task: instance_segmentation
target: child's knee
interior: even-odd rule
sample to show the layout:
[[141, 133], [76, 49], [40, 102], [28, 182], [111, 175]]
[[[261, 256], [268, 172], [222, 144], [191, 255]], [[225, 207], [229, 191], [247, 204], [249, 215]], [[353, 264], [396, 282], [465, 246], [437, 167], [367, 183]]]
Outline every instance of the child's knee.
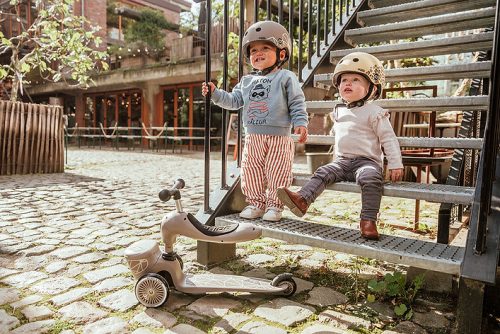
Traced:
[[383, 178], [381, 170], [376, 168], [372, 166], [361, 167], [357, 172], [357, 182], [361, 185], [372, 184], [381, 186], [383, 182]]

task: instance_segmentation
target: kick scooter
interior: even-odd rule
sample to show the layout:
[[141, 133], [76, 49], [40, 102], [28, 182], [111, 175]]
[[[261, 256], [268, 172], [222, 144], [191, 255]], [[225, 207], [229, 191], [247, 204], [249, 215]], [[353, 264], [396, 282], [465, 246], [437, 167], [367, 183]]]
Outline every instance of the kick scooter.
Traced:
[[192, 214], [184, 212], [182, 207], [180, 189], [184, 188], [185, 183], [182, 179], [178, 179], [172, 188], [162, 190], [159, 194], [161, 201], [167, 201], [171, 198], [175, 199], [176, 210], [169, 213], [161, 220], [161, 234], [164, 245], [164, 252], [160, 250], [159, 244], [153, 240], [140, 240], [130, 245], [125, 251], [125, 257], [136, 281], [135, 288], [135, 294], [139, 302], [147, 307], [159, 307], [167, 301], [171, 288], [184, 293], [201, 294], [211, 292], [245, 292], [275, 294], [289, 297], [295, 293], [297, 286], [290, 273], [286, 273], [276, 276], [272, 281], [264, 279], [220, 274], [187, 274], [183, 272], [183, 263], [181, 258], [174, 250], [174, 246], [177, 236], [182, 235], [196, 240], [220, 243], [236, 243], [252, 240], [260, 237], [262, 232], [260, 228], [250, 223], [237, 223], [225, 226], [207, 226], [198, 221]]

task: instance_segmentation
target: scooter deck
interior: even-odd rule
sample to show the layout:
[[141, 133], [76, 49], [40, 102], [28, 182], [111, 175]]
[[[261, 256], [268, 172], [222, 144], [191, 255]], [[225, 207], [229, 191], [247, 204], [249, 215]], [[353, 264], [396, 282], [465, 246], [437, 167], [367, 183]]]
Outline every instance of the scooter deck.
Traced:
[[232, 275], [212, 274], [197, 274], [195, 275], [187, 275], [183, 285], [176, 287], [176, 290], [189, 293], [220, 292], [241, 292], [264, 293], [281, 293], [285, 288], [272, 286], [270, 280], [264, 279]]

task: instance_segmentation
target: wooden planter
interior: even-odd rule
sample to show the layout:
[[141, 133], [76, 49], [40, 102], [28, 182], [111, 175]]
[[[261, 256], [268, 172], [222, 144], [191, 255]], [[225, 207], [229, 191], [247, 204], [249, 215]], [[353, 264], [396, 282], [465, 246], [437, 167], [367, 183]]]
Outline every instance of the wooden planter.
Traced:
[[63, 112], [62, 107], [58, 106], [33, 104], [18, 102], [0, 101], [0, 175], [43, 173], [55, 173], [64, 172], [64, 145]]

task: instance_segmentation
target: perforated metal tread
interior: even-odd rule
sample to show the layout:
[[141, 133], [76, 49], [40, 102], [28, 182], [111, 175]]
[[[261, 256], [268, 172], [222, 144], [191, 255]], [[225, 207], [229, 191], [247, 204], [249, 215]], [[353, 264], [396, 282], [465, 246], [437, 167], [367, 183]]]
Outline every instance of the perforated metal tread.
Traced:
[[[443, 203], [468, 204], [472, 203], [475, 188], [469, 187], [456, 186], [441, 184], [428, 184], [409, 182], [399, 182], [395, 183], [388, 183], [384, 184], [383, 195], [385, 196], [424, 200], [432, 202]], [[341, 191], [360, 193], [360, 186], [352, 182], [339, 182], [328, 186], [327, 189]], [[309, 180], [311, 175], [299, 173], [294, 173], [294, 178], [293, 185], [302, 186]]]
[[268, 222], [261, 219], [251, 220], [242, 219], [236, 214], [215, 218], [216, 225], [224, 225], [239, 222], [252, 222], [262, 228], [262, 236], [282, 240], [293, 243], [307, 245], [355, 255], [441, 272], [450, 274], [459, 275], [461, 263], [464, 255], [464, 248], [431, 242], [386, 235], [381, 235], [380, 241], [372, 241], [362, 238], [358, 230], [288, 219], [282, 219], [278, 222]]

